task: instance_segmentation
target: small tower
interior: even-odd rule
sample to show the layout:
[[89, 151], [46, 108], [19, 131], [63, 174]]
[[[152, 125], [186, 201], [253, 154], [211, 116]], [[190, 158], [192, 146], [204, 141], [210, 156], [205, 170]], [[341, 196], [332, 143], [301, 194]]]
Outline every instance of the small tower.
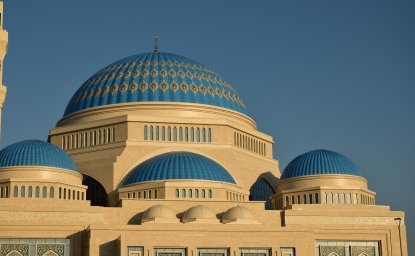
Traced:
[[3, 27], [3, 2], [4, 1], [0, 0], [0, 136], [1, 134], [1, 126], [2, 112], [3, 106], [6, 96], [7, 91], [7, 87], [3, 84], [3, 61], [7, 52], [8, 48], [8, 33]]

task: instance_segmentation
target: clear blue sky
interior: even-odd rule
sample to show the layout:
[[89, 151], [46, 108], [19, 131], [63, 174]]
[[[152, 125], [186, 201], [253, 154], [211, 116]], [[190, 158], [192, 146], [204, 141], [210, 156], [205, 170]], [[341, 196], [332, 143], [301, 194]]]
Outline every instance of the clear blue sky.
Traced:
[[57, 1], [53, 0], [31, 1], [5, 1], [5, 26], [9, 32], [9, 51], [4, 66], [5, 83], [8, 87], [8, 97], [4, 109], [2, 147], [25, 138], [47, 139], [48, 131], [62, 116], [67, 102], [75, 91], [86, 79], [100, 68], [123, 57], [152, 50], [154, 33], [160, 33], [160, 50], [175, 53], [194, 59], [217, 71], [236, 88], [244, 99], [250, 114], [257, 122], [259, 129], [274, 136], [274, 157], [280, 160], [281, 170], [297, 155], [319, 147], [337, 151], [351, 158], [363, 171], [371, 189], [377, 192], [377, 203], [391, 205], [393, 210], [406, 210], [410, 253], [414, 253], [415, 203], [415, 170], [415, 1], [350, 0], [346, 1], [213, 1], [129, 1], [89, 0]]

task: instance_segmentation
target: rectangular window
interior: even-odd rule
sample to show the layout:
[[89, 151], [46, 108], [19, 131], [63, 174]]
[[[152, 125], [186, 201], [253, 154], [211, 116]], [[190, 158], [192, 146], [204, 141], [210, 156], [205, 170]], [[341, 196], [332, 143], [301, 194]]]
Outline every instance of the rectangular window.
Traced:
[[202, 248], [197, 250], [198, 254], [197, 256], [228, 256], [229, 254], [229, 249], [227, 248], [205, 248], [207, 249]]
[[268, 248], [261, 249], [261, 248], [244, 248], [240, 249], [240, 256], [270, 256], [270, 249]]
[[280, 248], [281, 256], [295, 256], [295, 248], [287, 247], [283, 247], [285, 248]]
[[153, 256], [186, 256], [186, 249], [184, 248], [156, 248], [155, 247]]
[[128, 249], [128, 256], [142, 256], [143, 254], [143, 247], [139, 246], [129, 246], [127, 247]]

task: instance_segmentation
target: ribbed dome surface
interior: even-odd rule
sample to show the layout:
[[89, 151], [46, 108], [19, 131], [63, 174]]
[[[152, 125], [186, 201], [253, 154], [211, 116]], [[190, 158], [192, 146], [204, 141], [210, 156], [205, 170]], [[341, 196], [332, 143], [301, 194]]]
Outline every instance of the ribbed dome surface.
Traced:
[[66, 169], [76, 171], [76, 165], [67, 153], [56, 146], [52, 144], [43, 141], [37, 140], [26, 140], [9, 145], [0, 151], [0, 167], [23, 166], [37, 166], [54, 167]]
[[290, 162], [284, 170], [281, 176], [281, 179], [284, 179], [302, 176], [313, 175], [338, 174], [362, 176], [360, 171], [358, 167], [349, 159], [343, 155], [336, 152], [331, 151], [327, 150], [314, 150], [303, 154], [297, 157]]
[[235, 184], [236, 182], [226, 170], [220, 165], [214, 161], [204, 156], [188, 152], [171, 152], [159, 155], [147, 160], [140, 164], [129, 173], [123, 182], [123, 186], [141, 182], [161, 180], [177, 180], [184, 179], [207, 180], [226, 182]]
[[190, 59], [175, 54], [160, 52], [149, 52], [135, 55], [121, 59], [101, 69], [87, 80], [77, 91], [71, 99], [65, 111], [64, 116], [85, 109], [101, 106], [124, 103], [151, 102], [180, 102], [206, 104], [231, 109], [242, 113], [246, 113], [246, 108], [242, 100], [237, 94], [234, 88], [217, 74], [204, 66]]

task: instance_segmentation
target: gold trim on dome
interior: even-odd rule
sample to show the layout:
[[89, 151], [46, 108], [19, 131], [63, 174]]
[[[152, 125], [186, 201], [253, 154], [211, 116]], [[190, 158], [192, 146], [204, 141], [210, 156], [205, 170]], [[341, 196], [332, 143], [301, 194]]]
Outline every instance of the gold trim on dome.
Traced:
[[99, 87], [98, 86], [95, 90], [94, 96], [98, 96], [100, 93], [101, 92], [101, 88]]
[[92, 97], [94, 95], [94, 91], [92, 88], [91, 90], [89, 90], [87, 98], [88, 97]]
[[179, 76], [183, 78], [185, 75], [183, 71], [179, 70], [177, 73]]
[[151, 65], [154, 66], [156, 66], [158, 63], [155, 61], [151, 61]]
[[147, 70], [143, 70], [142, 72], [141, 70], [141, 74], [144, 78], [145, 77], [148, 75], [148, 71]]
[[187, 70], [186, 75], [188, 78], [193, 78], [193, 74], [189, 71], [188, 72]]
[[208, 86], [208, 91], [213, 97], [215, 94], [215, 90], [210, 86]]
[[133, 81], [130, 85], [130, 91], [133, 92], [138, 89], [138, 84], [137, 83]]
[[102, 92], [103, 96], [104, 95], [108, 93], [110, 89], [108, 85], [106, 86], [105, 86]]
[[116, 74], [112, 73], [111, 74], [109, 78], [109, 80], [110, 80], [114, 79], [115, 75]]
[[165, 61], [160, 61], [159, 64], [160, 66], [164, 66], [166, 64]]
[[152, 70], [150, 73], [152, 77], [153, 76], [154, 77], [158, 75], [158, 72], [156, 70]]
[[118, 89], [118, 85], [116, 84], [115, 84], [111, 86], [110, 90], [112, 94], [116, 93]]
[[197, 79], [200, 79], [201, 78], [200, 74], [196, 72], [194, 75]]
[[175, 60], [174, 64], [177, 68], [178, 67], [181, 65], [176, 61]]
[[158, 85], [154, 80], [150, 85], [150, 89], [154, 92], [158, 89]]
[[193, 82], [190, 87], [190, 89], [195, 95], [198, 91], [198, 89], [197, 84], [196, 86]]
[[180, 87], [181, 87], [181, 89], [184, 93], [188, 93], [187, 92], [189, 89], [188, 85], [186, 83], [182, 83]]
[[140, 72], [137, 70], [136, 70], [133, 72], [133, 76], [136, 77], [138, 76]]
[[123, 73], [123, 71], [122, 73], [121, 71], [116, 74], [116, 79], [117, 79], [121, 77], [122, 77]]
[[127, 83], [124, 82], [120, 87], [120, 91], [123, 92], [125, 92], [126, 91], [128, 87]]
[[171, 61], [167, 61], [167, 65], [171, 67], [173, 66], [173, 63]]
[[173, 81], [170, 85], [171, 90], [173, 90], [174, 92], [178, 92], [177, 91], [179, 88], [179, 86], [174, 82]]
[[176, 72], [174, 70], [170, 70], [169, 73], [169, 75], [173, 77], [176, 76]]
[[128, 63], [123, 63], [125, 64], [122, 64], [123, 69], [124, 68], [128, 66]]
[[164, 77], [165, 75], [166, 77], [167, 73], [165, 70], [161, 70], [160, 73], [160, 75]]
[[162, 82], [160, 85], [160, 88], [164, 93], [168, 90], [168, 86], [166, 82]]
[[149, 66], [150, 64], [150, 62], [148, 61], [144, 61], [143, 64], [145, 66]]
[[82, 94], [82, 98], [81, 96], [79, 100], [85, 100], [87, 96], [87, 94], [89, 93], [85, 92]]
[[222, 92], [219, 88], [216, 88], [215, 92], [216, 90], [216, 95], [217, 95], [222, 98]]
[[140, 91], [144, 92], [147, 88], [148, 90], [148, 84], [144, 81], [142, 82], [141, 82], [139, 87]]
[[137, 62], [137, 67], [142, 66], [143, 66], [143, 62], [142, 61], [138, 61], [140, 62]]
[[199, 91], [204, 95], [206, 95], [207, 91], [207, 90], [204, 85], [200, 85], [199, 87]]
[[124, 74], [124, 78], [128, 78], [131, 74], [131, 73], [132, 72], [128, 71]]

